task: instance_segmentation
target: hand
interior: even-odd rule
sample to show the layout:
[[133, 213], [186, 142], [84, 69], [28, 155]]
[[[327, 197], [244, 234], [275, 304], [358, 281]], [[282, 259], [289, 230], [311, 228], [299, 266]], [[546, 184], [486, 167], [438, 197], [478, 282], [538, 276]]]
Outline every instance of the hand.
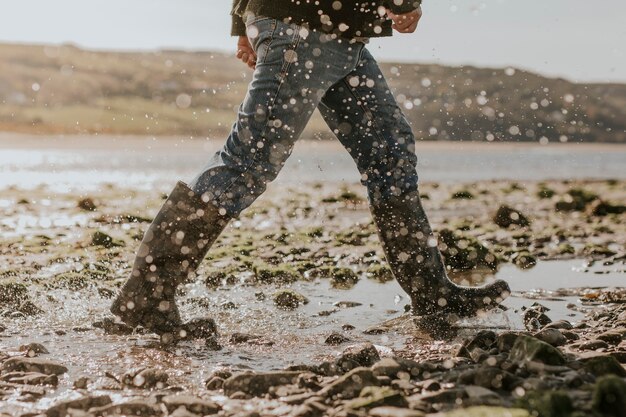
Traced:
[[257, 57], [251, 45], [247, 36], [239, 36], [237, 46], [237, 50], [236, 57], [244, 63], [249, 67], [254, 70], [256, 67], [256, 61]]
[[422, 11], [420, 6], [417, 9], [411, 12], [403, 14], [395, 15], [391, 10], [387, 9], [387, 16], [393, 21], [392, 28], [401, 33], [411, 33], [415, 32], [418, 24], [422, 16]]

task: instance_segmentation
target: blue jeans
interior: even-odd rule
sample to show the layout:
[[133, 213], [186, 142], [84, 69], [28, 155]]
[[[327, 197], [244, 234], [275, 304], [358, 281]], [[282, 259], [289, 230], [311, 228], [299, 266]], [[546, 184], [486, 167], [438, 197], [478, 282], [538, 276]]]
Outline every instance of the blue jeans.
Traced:
[[417, 190], [415, 139], [408, 122], [396, 102], [376, 61], [365, 47], [363, 42], [335, 37], [271, 18], [257, 17], [247, 21], [248, 36], [257, 55], [257, 65], [243, 103], [239, 106], [237, 119], [223, 148], [215, 154], [201, 173], [191, 182], [190, 187], [207, 202], [224, 209], [229, 216], [236, 217], [265, 191], [267, 184], [276, 178], [313, 113], [318, 107], [327, 124], [354, 159], [371, 203], [383, 203], [392, 198], [414, 195]]

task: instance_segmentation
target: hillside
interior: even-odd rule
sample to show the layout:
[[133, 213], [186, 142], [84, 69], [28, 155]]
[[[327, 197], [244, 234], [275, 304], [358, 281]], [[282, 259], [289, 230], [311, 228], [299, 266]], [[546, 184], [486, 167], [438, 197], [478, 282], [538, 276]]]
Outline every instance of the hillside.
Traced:
[[[243, 97], [252, 73], [231, 56], [207, 52], [170, 51], [125, 53], [88, 51], [72, 46], [53, 46], [0, 44], [0, 130], [39, 133], [95, 133], [204, 136], [218, 137], [225, 134], [233, 121], [235, 108]], [[575, 84], [562, 79], [549, 79], [533, 73], [510, 69], [489, 69], [419, 64], [386, 64], [383, 68], [418, 137], [436, 140], [494, 140], [537, 141], [544, 137], [551, 141], [626, 142], [626, 84]], [[317, 115], [305, 134], [326, 137], [332, 135]]]

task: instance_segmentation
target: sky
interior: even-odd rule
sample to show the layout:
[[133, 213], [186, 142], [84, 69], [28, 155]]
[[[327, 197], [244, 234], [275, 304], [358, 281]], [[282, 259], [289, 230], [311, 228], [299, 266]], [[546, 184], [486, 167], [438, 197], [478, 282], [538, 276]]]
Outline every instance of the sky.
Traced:
[[[424, 15], [417, 33], [373, 41], [369, 49], [380, 61], [420, 62], [488, 67], [512, 66], [574, 81], [626, 82], [626, 2], [622, 0], [604, 0], [597, 2], [585, 0], [423, 0]], [[87, 48], [113, 50], [175, 49], [235, 51], [235, 39], [229, 37], [231, 0], [15, 0], [10, 2], [6, 0], [0, 17], [0, 42], [51, 43], [70, 43]]]

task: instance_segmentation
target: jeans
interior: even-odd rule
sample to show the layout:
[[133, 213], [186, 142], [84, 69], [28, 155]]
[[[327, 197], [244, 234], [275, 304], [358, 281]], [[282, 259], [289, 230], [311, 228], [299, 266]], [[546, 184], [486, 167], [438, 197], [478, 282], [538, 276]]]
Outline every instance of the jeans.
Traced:
[[190, 183], [190, 187], [206, 201], [218, 207], [229, 216], [236, 217], [265, 191], [267, 184], [276, 178], [313, 113], [318, 107], [327, 124], [354, 159], [372, 204], [383, 203], [390, 199], [416, 194], [417, 188], [415, 138], [407, 121], [391, 92], [377, 63], [361, 41], [340, 38], [270, 18], [255, 17], [246, 22], [248, 36], [257, 56], [257, 65], [243, 103], [239, 106], [237, 118], [223, 148], [215, 153], [201, 173]]

